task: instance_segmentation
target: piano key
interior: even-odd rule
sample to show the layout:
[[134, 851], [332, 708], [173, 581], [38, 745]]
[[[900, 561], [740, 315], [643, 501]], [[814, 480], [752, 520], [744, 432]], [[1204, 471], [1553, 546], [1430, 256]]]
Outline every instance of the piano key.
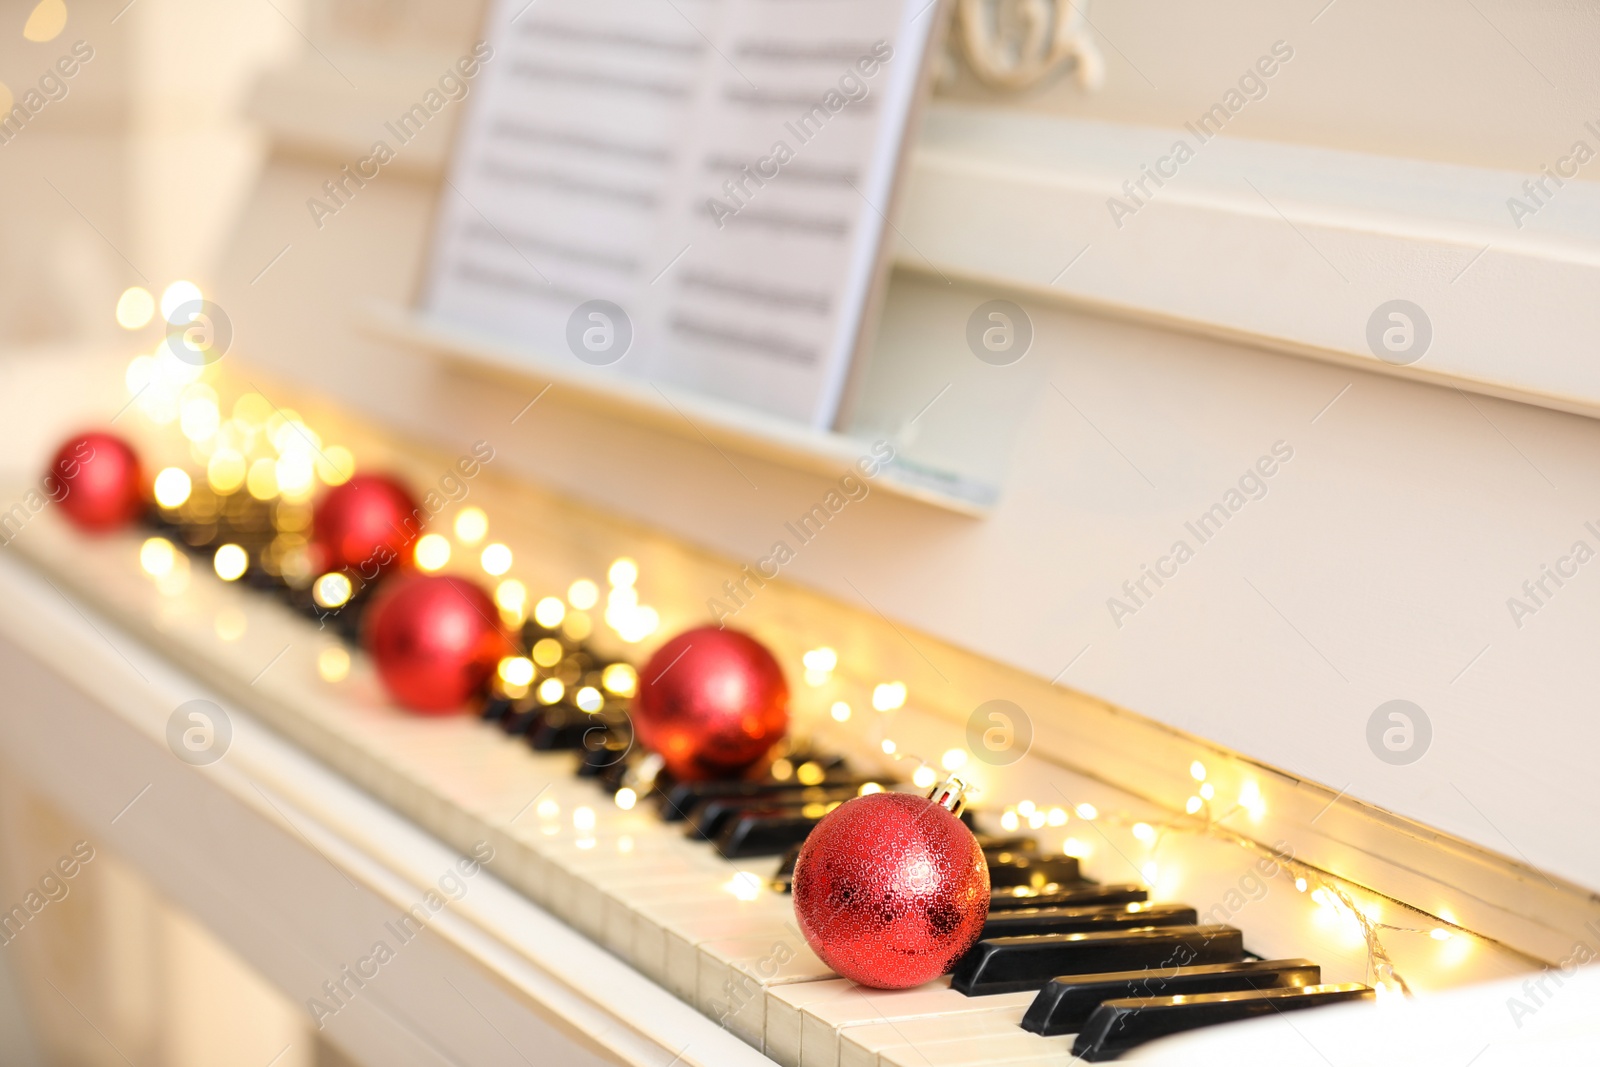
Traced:
[[1052, 1036], [1079, 1032], [1095, 1009], [1104, 1001], [1130, 998], [1228, 992], [1258, 989], [1315, 986], [1321, 981], [1321, 967], [1307, 959], [1258, 960], [1157, 970], [1142, 970], [1055, 978], [1040, 990], [1020, 1023], [1026, 1031]]
[[[772, 795], [810, 786], [793, 780], [783, 781], [770, 778], [756, 780], [678, 782], [657, 794], [657, 802], [664, 820], [671, 822], [684, 820], [697, 805], [706, 800], [740, 797], [756, 800]], [[840, 769], [825, 771], [822, 780], [813, 784], [823, 788], [837, 786], [857, 789], [870, 782], [888, 785], [886, 779]]]
[[772, 855], [780, 855], [789, 848], [802, 842], [821, 818], [840, 802], [819, 802], [811, 804], [760, 811], [741, 811], [726, 822], [714, 842], [717, 853], [727, 859]]
[[986, 854], [992, 852], [1039, 852], [1037, 838], [1025, 835], [996, 835], [981, 833], [974, 833], [979, 845]]
[[1088, 883], [1077, 886], [1053, 886], [1039, 892], [1021, 887], [992, 892], [990, 907], [991, 912], [1021, 908], [1052, 907], [1085, 907], [1142, 902], [1148, 899], [1148, 889], [1136, 884], [1101, 884]]
[[839, 1033], [836, 1053], [832, 1060], [813, 1056], [808, 1048], [803, 1051], [799, 1067], [878, 1067], [884, 1053], [913, 1050], [924, 1056], [936, 1055], [931, 1046], [953, 1042], [981, 1040], [992, 1042], [1017, 1034], [1018, 1008], [987, 1008], [959, 1014], [916, 1017], [895, 1021], [883, 1021], [850, 1027]]
[[1013, 936], [1084, 932], [1122, 927], [1196, 925], [1198, 918], [1196, 910], [1188, 905], [1135, 903], [1117, 906], [1078, 908], [1040, 908], [1007, 910], [990, 914], [980, 936], [984, 939]]
[[738, 813], [772, 812], [815, 803], [831, 804], [853, 798], [858, 794], [853, 787], [795, 787], [781, 791], [776, 791], [756, 802], [743, 797], [709, 798], [701, 801], [689, 812], [687, 834], [702, 840], [715, 840], [725, 825]]
[[1052, 978], [1067, 975], [1239, 961], [1243, 958], [1242, 935], [1236, 927], [1207, 925], [1145, 928], [1102, 932], [999, 938], [981, 941], [959, 961], [953, 973], [953, 987], [971, 996], [1040, 988]]
[[751, 1043], [760, 1045], [765, 1029], [766, 991], [774, 986], [837, 979], [833, 971], [817, 957], [794, 928], [788, 926], [778, 935], [712, 940], [699, 945], [699, 967], [695, 1006]]
[[1024, 886], [1040, 889], [1051, 884], [1067, 886], [1081, 882], [1079, 862], [1076, 857], [1017, 851], [1001, 851], [988, 856], [991, 887], [997, 889]]
[[1016, 1065], [1060, 1064], [1066, 1062], [1072, 1047], [1072, 1039], [1063, 1037], [1043, 1037], [1013, 1028], [1009, 1033], [927, 1044], [896, 1046], [879, 1053], [879, 1067], [1009, 1067]]
[[1354, 982], [1294, 988], [1281, 988], [1204, 994], [1120, 999], [1104, 1002], [1093, 1012], [1073, 1046], [1073, 1054], [1089, 1062], [1105, 1061], [1148, 1041], [1197, 1028], [1340, 1003], [1375, 999], [1374, 989]]
[[804, 1067], [831, 1067], [841, 1059], [844, 1038], [861, 1028], [889, 1024], [899, 1025], [930, 1017], [952, 1019], [977, 1013], [1007, 1012], [1007, 1026], [1014, 1026], [1032, 1001], [1033, 993], [1023, 992], [984, 998], [970, 998], [951, 990], [948, 976], [908, 990], [876, 990], [836, 979], [828, 984], [836, 989], [832, 996], [810, 1000], [801, 1010], [799, 1063]]

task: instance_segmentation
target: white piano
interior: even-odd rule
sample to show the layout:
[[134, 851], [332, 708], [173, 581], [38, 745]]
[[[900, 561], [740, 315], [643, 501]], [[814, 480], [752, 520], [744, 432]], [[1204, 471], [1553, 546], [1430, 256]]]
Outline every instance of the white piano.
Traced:
[[[229, 155], [238, 193], [213, 266], [184, 270], [231, 321], [231, 348], [205, 369], [149, 361], [158, 334], [88, 328], [49, 343], [9, 340], [3, 368], [0, 594], [0, 909], [24, 909], [2, 938], [8, 1062], [918, 1067], [1072, 1063], [1077, 1029], [1023, 1027], [1039, 986], [970, 996], [948, 978], [900, 993], [867, 990], [832, 974], [799, 935], [777, 852], [694, 839], [638, 778], [579, 776], [572, 746], [536, 746], [515, 714], [414, 717], [386, 699], [364, 652], [257, 583], [225, 580], [171, 528], [89, 537], [26, 501], [56, 443], [76, 428], [112, 422], [150, 463], [205, 474], [214, 438], [184, 432], [183, 400], [292, 418], [365, 471], [394, 471], [423, 493], [480, 440], [494, 456], [434, 517], [454, 574], [520, 585], [499, 606], [519, 626], [546, 600], [547, 623], [608, 658], [640, 664], [660, 640], [729, 607], [727, 590], [879, 440], [898, 456], [729, 619], [774, 649], [792, 689], [797, 782], [834, 757], [871, 780], [922, 790], [953, 771], [971, 780], [976, 828], [1078, 861], [1086, 885], [1130, 888], [1119, 907], [1191, 906], [1196, 922], [1238, 928], [1247, 960], [1310, 960], [1316, 985], [1361, 987], [1362, 1001], [1197, 1030], [1126, 1051], [1129, 1063], [1589, 1063], [1600, 936], [1600, 850], [1591, 843], [1593, 578], [1600, 385], [1588, 354], [1600, 195], [1579, 171], [1590, 24], [1501, 7], [1421, 14], [1343, 5], [1153, 15], [1124, 5], [955, 3], [892, 219], [896, 248], [868, 370], [838, 423], [811, 429], [676, 388], [653, 390], [522, 360], [517, 349], [418, 310], [458, 113], [448, 110], [330, 218], [306, 204], [484, 32], [477, 9], [332, 0], [287, 13], [241, 95], [260, 168]], [[116, 27], [154, 36], [184, 5], [144, 0], [139, 9], [77, 12], [108, 70], [79, 115], [54, 102], [0, 156], [0, 167], [57, 178], [107, 137], [106, 86], [136, 66]], [[83, 304], [110, 320], [117, 292], [181, 257], [128, 222], [79, 241]], [[1032, 346], [1008, 366], [975, 359], [968, 319], [989, 300], [1013, 301], [1028, 320]], [[215, 760], [175, 759], [173, 714], [194, 700], [219, 709]], [[18, 226], [94, 227], [95, 204], [39, 222], [19, 199]], [[77, 872], [37, 910], [24, 899], [69, 854]], [[982, 743], [993, 701], [1008, 701], [1004, 752]], [[182, 185], [130, 199], [181, 216]], [[467, 508], [488, 516], [488, 534], [454, 521]], [[483, 543], [510, 551], [485, 573]]]

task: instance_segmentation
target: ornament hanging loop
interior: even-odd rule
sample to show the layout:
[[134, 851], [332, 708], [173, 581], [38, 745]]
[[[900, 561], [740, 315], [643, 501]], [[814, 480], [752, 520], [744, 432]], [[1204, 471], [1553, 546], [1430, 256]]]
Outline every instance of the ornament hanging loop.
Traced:
[[965, 807], [968, 784], [960, 778], [952, 775], [943, 782], [935, 786], [928, 794], [928, 799], [947, 810], [953, 815], [959, 816]]

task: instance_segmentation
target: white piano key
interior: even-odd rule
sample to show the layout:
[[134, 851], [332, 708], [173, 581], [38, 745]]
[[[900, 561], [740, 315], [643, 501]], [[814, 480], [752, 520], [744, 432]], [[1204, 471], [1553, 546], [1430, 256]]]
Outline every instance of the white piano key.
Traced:
[[1037, 1065], [1041, 1067], [1056, 1067], [1070, 1060], [1074, 1036], [1042, 1037], [1014, 1027], [1010, 1033], [1000, 1033], [965, 1039], [893, 1047], [879, 1052], [878, 1067], [996, 1067], [1000, 1065]]
[[696, 1005], [702, 1012], [719, 1021], [753, 1044], [759, 1044], [764, 1030], [765, 992], [770, 986], [834, 979], [838, 977], [808, 947], [798, 933], [787, 927], [779, 937], [749, 937], [705, 942], [699, 946], [699, 973]]
[[1031, 991], [983, 997], [968, 997], [951, 990], [949, 977], [943, 977], [925, 985], [907, 990], [876, 990], [847, 982], [836, 996], [810, 1004], [802, 1010], [801, 1067], [832, 1067], [840, 1062], [840, 1041], [856, 1028], [900, 1024], [907, 1020], [918, 1020], [932, 1017], [957, 1018], [967, 1015], [1000, 1011], [1012, 1012], [1018, 1020], [1036, 995]]
[[839, 997], [843, 989], [853, 984], [843, 979], [831, 980], [769, 987], [765, 993], [763, 1051], [783, 1067], [799, 1067], [802, 1043], [802, 1020], [804, 1010], [812, 1004]]
[[[836, 1055], [830, 1063], [835, 1067], [879, 1067], [884, 1054], [894, 1052], [913, 1057], [920, 1056], [931, 1062], [939, 1062], [937, 1053], [931, 1050], [938, 1045], [955, 1042], [991, 1041], [1021, 1032], [1019, 1025], [1026, 1006], [988, 1009], [954, 1014], [940, 1014], [850, 1027], [841, 1033]], [[803, 1057], [801, 1067], [811, 1067]]]

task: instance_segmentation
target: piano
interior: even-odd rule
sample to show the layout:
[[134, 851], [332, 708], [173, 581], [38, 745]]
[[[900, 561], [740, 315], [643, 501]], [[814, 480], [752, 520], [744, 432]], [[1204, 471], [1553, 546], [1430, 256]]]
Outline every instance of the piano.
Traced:
[[[633, 738], [624, 713], [650, 649], [709, 616], [785, 523], [817, 503], [842, 472], [840, 441], [752, 425], [687, 400], [679, 418], [583, 380], [509, 369], [491, 346], [418, 318], [413, 308], [451, 139], [441, 123], [322, 228], [307, 227], [305, 198], [365, 147], [366, 131], [477, 38], [479, 13], [314, 4], [313, 49], [265, 71], [249, 101], [270, 146], [205, 290], [232, 322], [233, 347], [211, 366], [157, 368], [130, 338], [13, 352], [6, 369], [0, 613], [6, 818], [42, 811], [3, 862], [20, 885], [78, 840], [201, 927], [258, 976], [288, 1063], [745, 1065], [899, 1067], [1266, 1061], [1492, 1063], [1592, 1046], [1586, 963], [1600, 947], [1600, 861], [1583, 836], [1582, 596], [1525, 565], [1587, 534], [1544, 485], [1588, 484], [1576, 452], [1596, 435], [1579, 390], [1552, 402], [1531, 385], [1458, 386], [1450, 371], [1365, 365], [1279, 331], [1128, 308], [1112, 285], [1072, 278], [1079, 240], [1045, 270], [1024, 238], [982, 241], [983, 218], [1015, 219], [994, 199], [957, 218], [949, 206], [976, 190], [1002, 201], [1094, 170], [1041, 151], [1033, 133], [1095, 139], [1094, 122], [1029, 114], [1003, 76], [946, 71], [912, 160], [878, 349], [929, 355], [935, 378], [967, 355], [962, 329], [973, 306], [1000, 295], [1023, 303], [1036, 334], [1020, 383], [911, 391], [876, 409], [884, 439], [922, 459], [982, 454], [954, 480], [893, 473], [830, 520], [781, 575], [733, 599], [730, 623], [770, 646], [790, 681], [794, 727], [767, 770], [739, 785], [675, 783]], [[439, 568], [485, 583], [527, 662], [504, 668], [466, 715], [416, 716], [393, 705], [357, 639], [362, 608], [285, 567], [309, 501], [276, 488], [219, 491], [178, 407], [194, 400], [266, 442], [287, 426], [363, 471], [387, 471], [438, 497]], [[953, 775], [972, 789], [965, 819], [985, 846], [994, 889], [983, 937], [947, 976], [907, 991], [870, 990], [839, 977], [805, 944], [789, 896], [796, 848], [827, 811], [865, 792], [930, 790]], [[98, 422], [134, 438], [151, 468], [189, 471], [189, 488], [124, 532], [90, 537], [27, 498], [59, 438]], [[38, 1025], [49, 1048], [158, 1049], [124, 980], [93, 981], [49, 961], [93, 930], [132, 937], [108, 915], [55, 929], [46, 910], [15, 926], [19, 979], [54, 997]], [[1104, 62], [1082, 25], [1055, 63], [1092, 87]], [[1502, 618], [1509, 590], [1553, 632], [1538, 646]], [[95, 902], [96, 859], [70, 885]], [[982, 37], [958, 19], [951, 59]], [[329, 91], [344, 69], [361, 72], [362, 91]], [[246, 567], [225, 566], [222, 545], [247, 545]], [[1291, 152], [1259, 163], [1276, 175], [1303, 161]], [[481, 472], [445, 480], [469, 452]]]

